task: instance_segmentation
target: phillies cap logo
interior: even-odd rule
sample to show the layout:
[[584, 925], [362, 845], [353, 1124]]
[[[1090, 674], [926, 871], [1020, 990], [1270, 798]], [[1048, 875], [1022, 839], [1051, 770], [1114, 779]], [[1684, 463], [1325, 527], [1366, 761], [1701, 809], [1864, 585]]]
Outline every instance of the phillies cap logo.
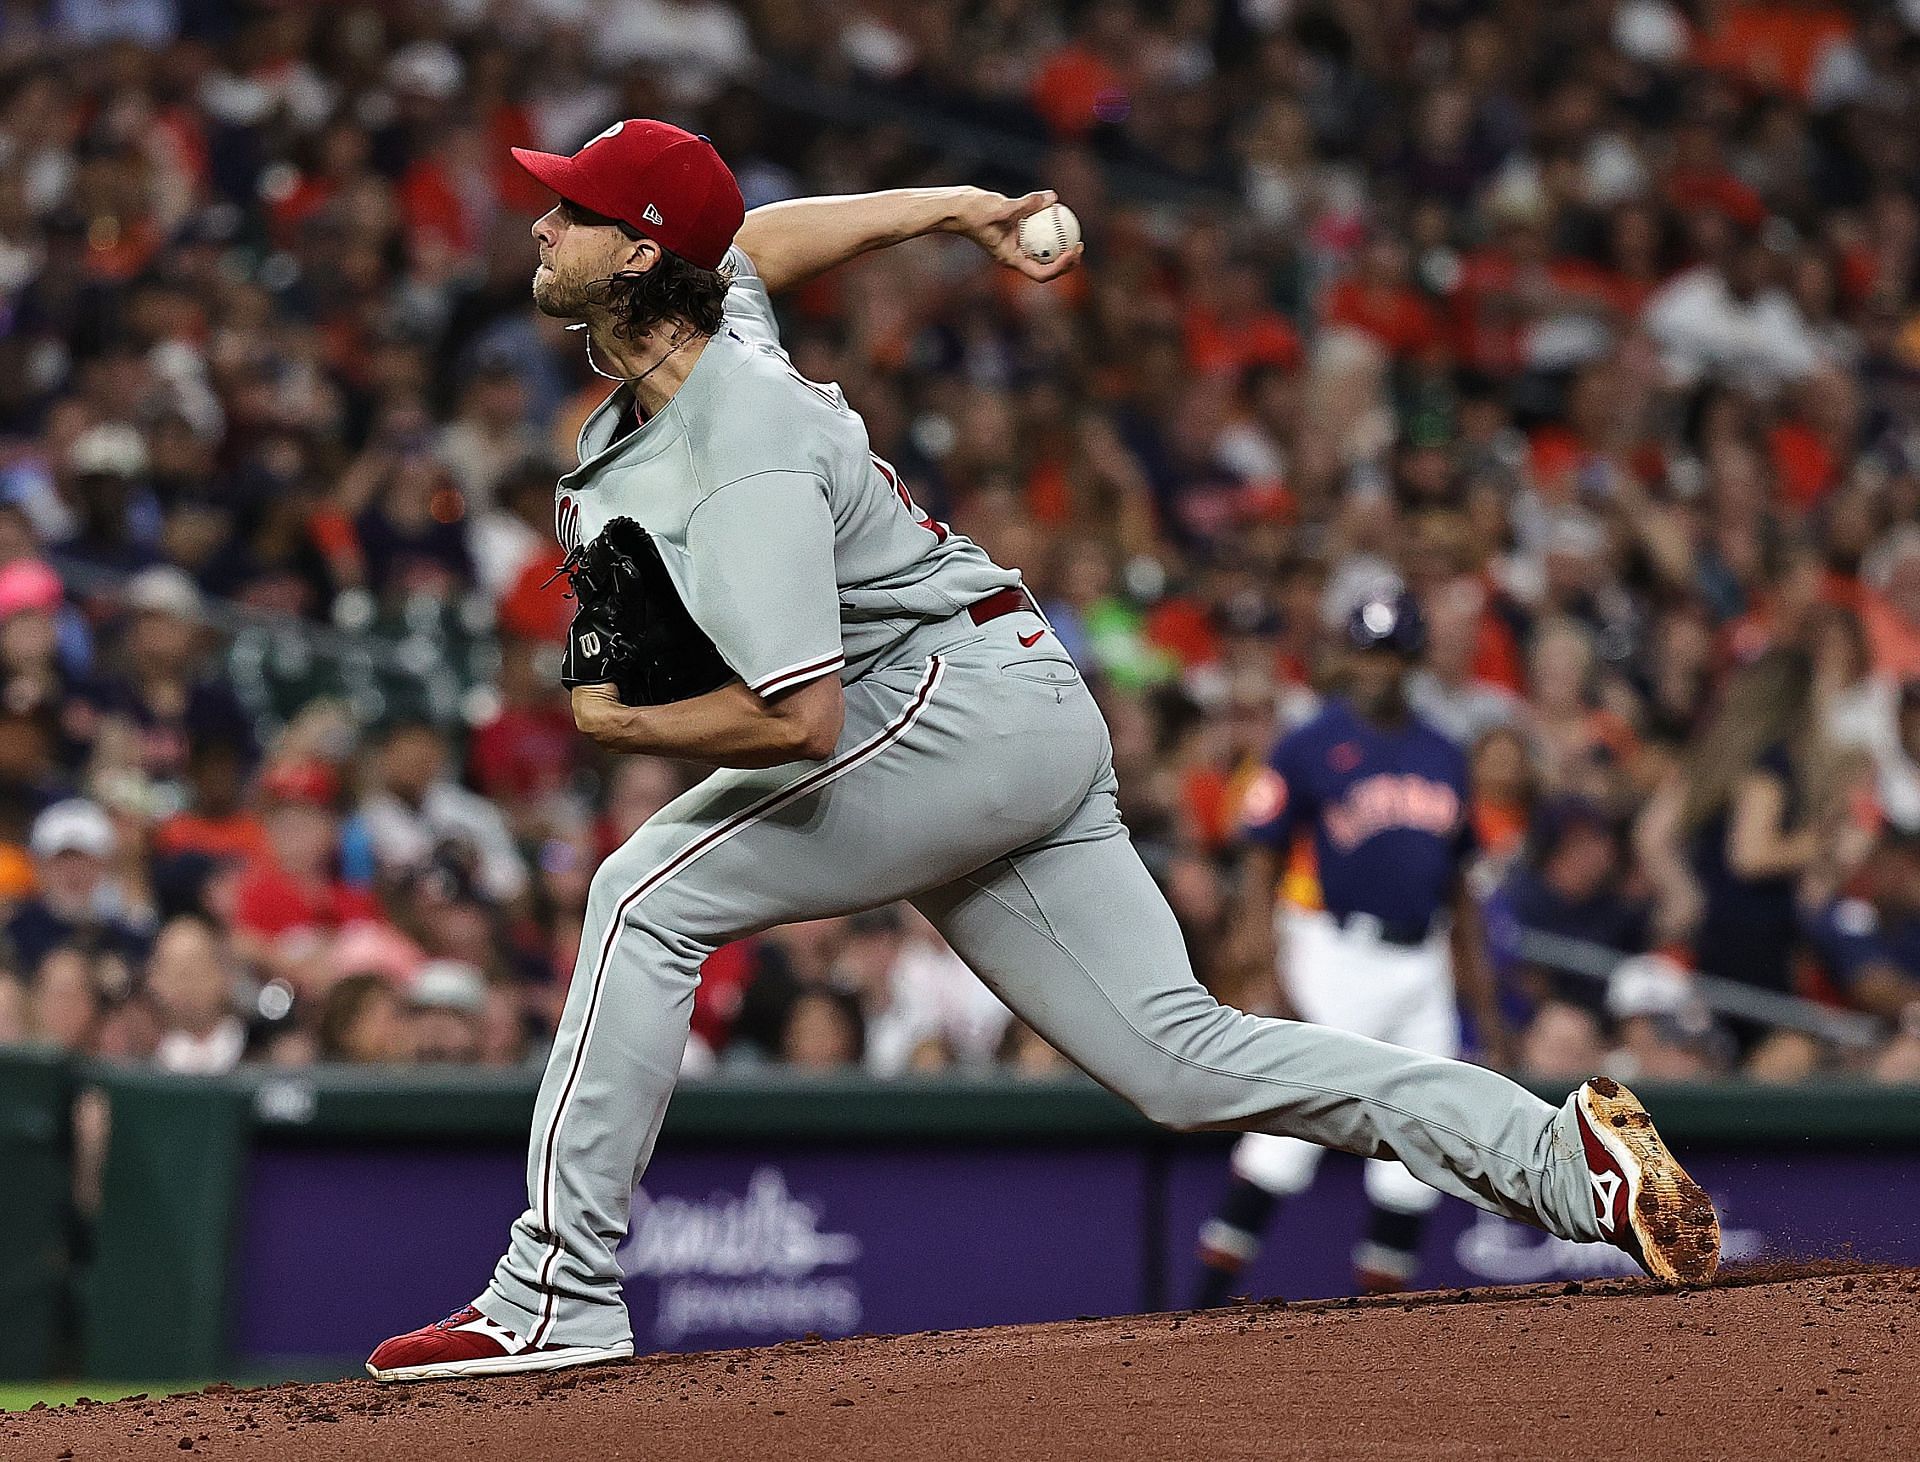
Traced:
[[619, 135], [627, 124], [624, 119], [614, 123], [592, 138], [585, 146], [589, 147], [597, 143]]

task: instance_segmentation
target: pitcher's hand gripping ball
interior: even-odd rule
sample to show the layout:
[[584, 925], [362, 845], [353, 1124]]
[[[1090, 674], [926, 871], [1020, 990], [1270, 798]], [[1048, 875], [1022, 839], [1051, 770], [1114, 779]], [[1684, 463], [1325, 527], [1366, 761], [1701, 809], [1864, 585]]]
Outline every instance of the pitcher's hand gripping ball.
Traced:
[[1081, 229], [1077, 217], [1064, 204], [1054, 203], [1020, 219], [1017, 232], [1018, 243], [1023, 253], [1040, 263], [1050, 263], [1082, 239]]
[[614, 518], [590, 544], [573, 549], [562, 566], [578, 606], [570, 627], [560, 678], [565, 687], [612, 683], [624, 705], [658, 705], [702, 695], [737, 677], [689, 613], [667, 571], [654, 538], [629, 517]]

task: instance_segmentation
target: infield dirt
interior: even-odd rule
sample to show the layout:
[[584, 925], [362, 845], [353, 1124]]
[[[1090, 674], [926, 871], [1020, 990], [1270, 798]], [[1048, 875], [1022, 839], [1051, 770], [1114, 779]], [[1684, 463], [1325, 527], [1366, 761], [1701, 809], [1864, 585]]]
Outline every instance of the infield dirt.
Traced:
[[0, 1415], [0, 1457], [9, 1462], [181, 1457], [316, 1462], [320, 1459], [634, 1459], [1077, 1458], [1256, 1458], [1756, 1458], [1911, 1459], [1920, 1456], [1920, 1270], [1737, 1273], [1709, 1290], [1669, 1292], [1638, 1281], [1437, 1293], [1381, 1301], [1254, 1305], [1221, 1311], [784, 1345], [758, 1350], [661, 1357], [541, 1377], [383, 1387], [366, 1380], [236, 1390]]

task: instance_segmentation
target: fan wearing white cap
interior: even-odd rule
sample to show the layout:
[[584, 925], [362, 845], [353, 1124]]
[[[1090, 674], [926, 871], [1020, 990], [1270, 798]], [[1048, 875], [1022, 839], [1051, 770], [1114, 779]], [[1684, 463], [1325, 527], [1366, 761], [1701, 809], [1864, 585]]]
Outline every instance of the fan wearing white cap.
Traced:
[[212, 741], [233, 746], [250, 762], [254, 748], [253, 723], [225, 679], [211, 670], [202, 596], [193, 579], [177, 567], [162, 564], [141, 571], [128, 582], [121, 605], [130, 617], [120, 658], [125, 677], [114, 688], [117, 711], [133, 720], [140, 730], [142, 770], [159, 779], [184, 779], [192, 747]]
[[144, 954], [149, 937], [141, 922], [129, 915], [118, 887], [108, 875], [118, 841], [109, 815], [93, 801], [77, 798], [54, 803], [35, 819], [28, 839], [39, 889], [36, 896], [22, 904], [8, 921], [4, 932], [22, 971], [33, 971], [46, 956], [61, 945], [76, 944], [137, 958]]
[[435, 959], [418, 969], [406, 993], [414, 1031], [416, 1059], [426, 1062], [470, 1064], [479, 1059], [488, 992], [484, 974], [473, 965], [456, 959]]

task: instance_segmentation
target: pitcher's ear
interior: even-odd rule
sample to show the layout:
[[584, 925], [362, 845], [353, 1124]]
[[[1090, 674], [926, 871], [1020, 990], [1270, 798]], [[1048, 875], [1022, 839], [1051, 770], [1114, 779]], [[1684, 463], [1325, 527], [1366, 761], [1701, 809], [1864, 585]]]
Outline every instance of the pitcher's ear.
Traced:
[[653, 240], [642, 236], [633, 240], [622, 267], [622, 272], [645, 273], [657, 267], [665, 251]]

